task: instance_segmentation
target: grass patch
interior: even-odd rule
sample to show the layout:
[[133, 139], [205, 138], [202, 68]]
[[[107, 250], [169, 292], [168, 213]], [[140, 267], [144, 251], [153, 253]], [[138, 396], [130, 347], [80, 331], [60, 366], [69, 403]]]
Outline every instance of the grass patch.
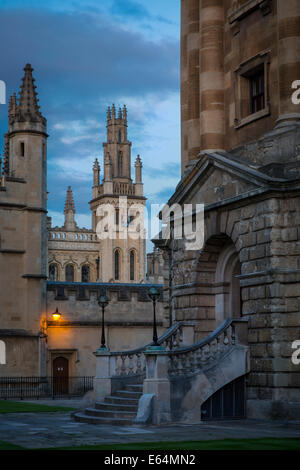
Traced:
[[63, 447], [53, 448], [49, 448], [46, 450], [131, 450], [300, 450], [300, 439], [292, 438], [258, 438], [256, 439], [231, 439], [217, 440], [195, 441], [173, 442], [157, 442], [141, 443], [121, 444], [107, 445]]
[[3, 441], [0, 440], [0, 451], [5, 450], [24, 450], [24, 448], [20, 446]]
[[18, 402], [7, 400], [0, 400], [0, 413], [10, 413], [37, 412], [35, 413], [44, 412], [56, 412], [71, 411], [75, 411], [75, 409], [70, 407], [55, 406], [39, 404], [24, 402]]

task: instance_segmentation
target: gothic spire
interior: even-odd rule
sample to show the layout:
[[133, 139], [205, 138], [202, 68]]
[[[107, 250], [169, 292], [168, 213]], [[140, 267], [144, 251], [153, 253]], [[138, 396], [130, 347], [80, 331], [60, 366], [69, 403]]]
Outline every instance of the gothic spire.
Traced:
[[39, 110], [38, 100], [36, 91], [36, 87], [34, 84], [35, 80], [32, 75], [33, 69], [30, 64], [27, 64], [24, 69], [25, 73], [22, 82], [19, 99], [19, 103], [16, 109], [16, 116], [17, 120], [26, 121], [37, 122], [41, 122], [46, 125], [46, 119], [42, 115]]
[[68, 186], [67, 192], [66, 194], [66, 198], [64, 211], [65, 215], [66, 213], [72, 211], [74, 214], [75, 212], [75, 206], [71, 186]]

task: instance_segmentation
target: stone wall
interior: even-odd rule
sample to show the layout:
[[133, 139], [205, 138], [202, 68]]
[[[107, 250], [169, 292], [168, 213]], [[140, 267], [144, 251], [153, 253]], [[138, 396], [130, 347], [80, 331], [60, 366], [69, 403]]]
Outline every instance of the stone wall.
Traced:
[[[63, 356], [69, 359], [69, 374], [73, 376], [91, 375], [95, 374], [96, 361], [93, 352], [101, 345], [101, 313], [98, 303], [98, 297], [104, 293], [108, 297], [109, 303], [105, 310], [105, 327], [106, 345], [112, 351], [124, 351], [134, 349], [151, 343], [153, 334], [153, 310], [152, 303], [147, 293], [152, 284], [138, 284], [64, 283], [48, 282], [47, 299], [47, 337], [48, 361], [47, 366], [48, 374], [51, 374], [53, 358]], [[162, 285], [156, 285], [161, 294], [156, 310], [159, 336], [163, 333], [168, 326], [168, 320], [165, 316], [162, 298]], [[61, 319], [57, 322], [52, 321], [51, 315], [57, 308], [62, 315]]]

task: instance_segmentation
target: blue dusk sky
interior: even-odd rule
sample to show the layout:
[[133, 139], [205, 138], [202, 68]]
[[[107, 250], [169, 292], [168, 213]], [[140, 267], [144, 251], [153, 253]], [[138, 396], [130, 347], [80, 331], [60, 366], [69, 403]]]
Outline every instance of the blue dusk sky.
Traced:
[[[19, 92], [24, 65], [29, 62], [33, 66], [42, 114], [48, 119], [48, 211], [54, 225], [61, 225], [63, 221], [63, 208], [67, 186], [71, 185], [74, 193], [77, 223], [90, 229], [91, 223], [89, 204], [91, 196], [93, 162], [97, 157], [103, 170], [103, 157], [102, 142], [106, 140], [106, 108], [113, 103], [117, 106], [126, 104], [128, 111], [128, 137], [132, 142], [132, 167], [137, 154], [141, 155], [143, 163], [144, 190], [149, 204], [163, 204], [171, 196], [180, 178], [180, 107], [179, 80], [180, 0], [71, 0], [42, 2], [38, 0], [0, 0], [0, 38], [1, 42], [0, 59], [0, 79], [5, 81], [7, 89], [7, 99], [14, 91]], [[4, 143], [3, 135], [7, 129], [8, 105], [0, 105], [1, 155]], [[148, 252], [152, 247], [147, 243]]]

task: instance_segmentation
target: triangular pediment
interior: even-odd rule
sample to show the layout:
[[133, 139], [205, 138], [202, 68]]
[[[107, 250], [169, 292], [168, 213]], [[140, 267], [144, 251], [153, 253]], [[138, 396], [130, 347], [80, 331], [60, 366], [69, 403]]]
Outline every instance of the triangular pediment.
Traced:
[[249, 167], [220, 154], [209, 154], [203, 156], [196, 164], [188, 174], [179, 184], [169, 203], [201, 203], [209, 205], [238, 198], [239, 196], [244, 197], [248, 194], [268, 188], [273, 183], [280, 182], [280, 180], [269, 177], [256, 169]]

